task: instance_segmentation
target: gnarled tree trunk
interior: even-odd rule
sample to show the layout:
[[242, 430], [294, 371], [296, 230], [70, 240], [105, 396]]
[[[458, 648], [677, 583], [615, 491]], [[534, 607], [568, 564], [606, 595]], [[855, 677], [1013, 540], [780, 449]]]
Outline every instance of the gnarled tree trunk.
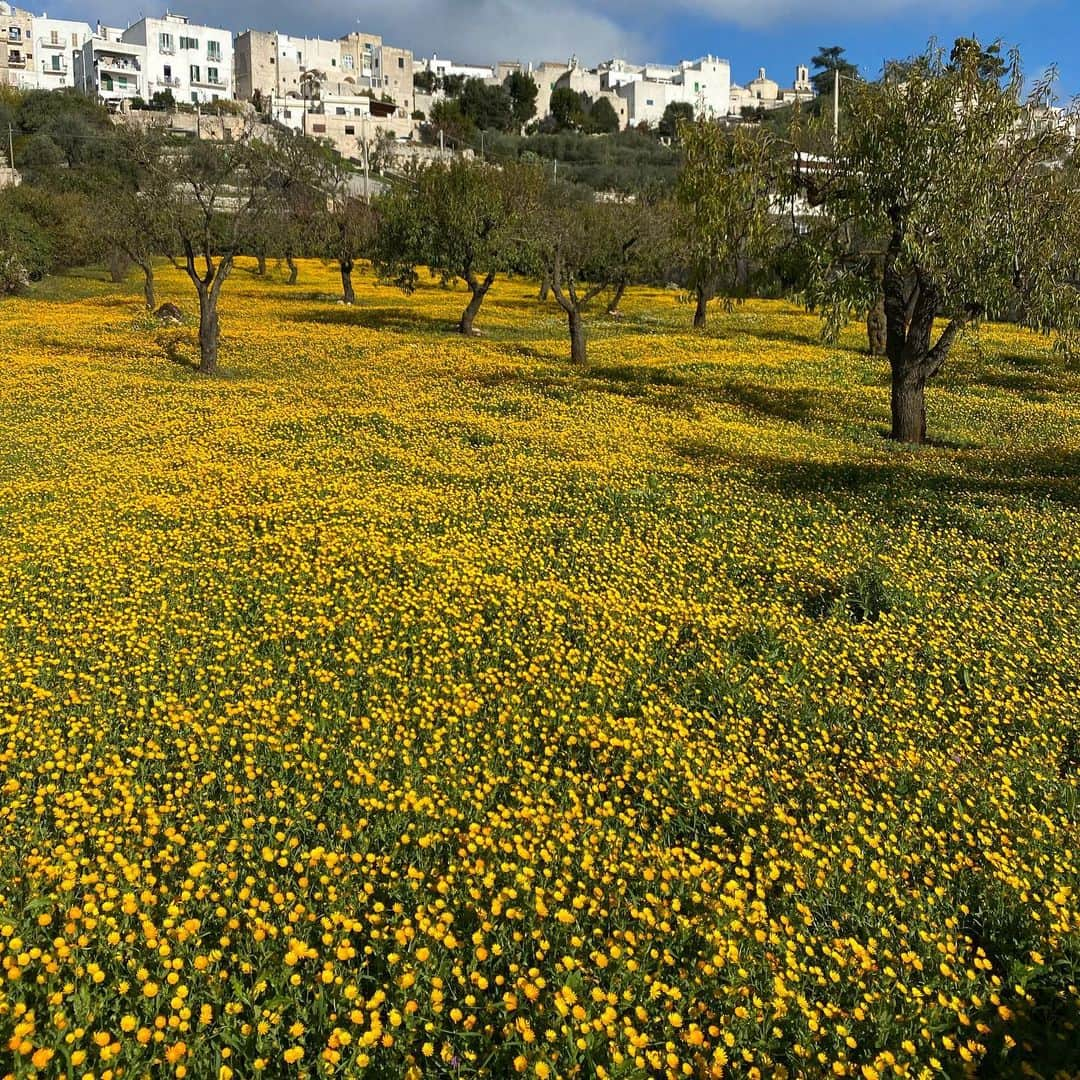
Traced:
[[567, 312], [570, 338], [571, 342], [571, 362], [584, 365], [587, 361], [587, 351], [584, 324], [581, 312], [574, 306]]
[[287, 253], [285, 257], [286, 264], [289, 269], [289, 275], [287, 284], [291, 286], [296, 284], [298, 279], [298, 267], [293, 258], [292, 253]]
[[549, 297], [551, 289], [551, 282], [549, 273], [545, 271], [542, 276], [538, 299], [542, 302], [546, 302]]
[[707, 290], [703, 287], [699, 286], [696, 290], [696, 305], [693, 325], [695, 329], [705, 329], [707, 322], [707, 306], [709, 298]]
[[212, 291], [212, 287], [199, 290], [199, 302], [200, 311], [199, 336], [200, 357], [199, 370], [201, 374], [211, 375], [217, 373], [220, 339], [220, 326], [217, 305], [217, 293]]
[[626, 282], [619, 282], [616, 288], [611, 301], [608, 307], [608, 314], [612, 316], [618, 316], [620, 313], [620, 306], [625, 294], [627, 287]]
[[116, 249], [109, 252], [107, 260], [107, 267], [111, 281], [115, 284], [122, 283], [125, 279], [127, 271], [131, 264], [130, 257], [123, 251]]
[[256, 256], [257, 260], [257, 266], [256, 271], [258, 276], [262, 277], [266, 277], [267, 261], [266, 251], [259, 251]]
[[139, 264], [144, 276], [144, 299], [147, 310], [152, 312], [156, 310], [156, 298], [155, 279], [153, 265], [152, 261], [148, 259], [142, 260]]
[[869, 354], [874, 357], [882, 357], [886, 355], [887, 343], [887, 329], [884, 294], [881, 294], [874, 306], [869, 309], [866, 322], [867, 328]]
[[973, 306], [951, 319], [935, 344], [933, 340], [934, 324], [941, 305], [941, 295], [937, 286], [921, 268], [915, 267], [912, 285], [898, 266], [903, 238], [894, 233], [885, 262], [883, 282], [886, 329], [886, 349], [891, 371], [891, 439], [916, 446], [925, 443], [927, 438], [925, 391], [928, 382], [939, 373], [957, 336], [967, 323], [978, 316], [979, 310]]
[[339, 264], [342, 284], [344, 304], [348, 305], [353, 305], [356, 298], [352, 280], [353, 264], [353, 259], [340, 259]]
[[495, 273], [490, 271], [482, 281], [470, 274], [467, 279], [472, 295], [470, 301], [462, 315], [459, 324], [459, 331], [462, 335], [471, 336], [474, 332], [474, 322], [486, 296], [495, 281]]

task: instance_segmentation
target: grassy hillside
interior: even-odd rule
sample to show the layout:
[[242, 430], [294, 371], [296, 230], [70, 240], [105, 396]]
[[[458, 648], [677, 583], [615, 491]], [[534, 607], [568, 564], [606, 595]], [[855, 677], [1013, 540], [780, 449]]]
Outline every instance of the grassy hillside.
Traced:
[[[194, 355], [193, 329], [155, 330], [139, 312], [137, 292], [74, 276], [0, 306], [0, 1041], [0, 1074], [142, 1077], [165, 1063], [179, 1076], [854, 1076], [1067, 1073], [1080, 1055], [1080, 725], [1080, 380], [1039, 339], [995, 326], [961, 348], [929, 402], [938, 445], [918, 452], [887, 444], [887, 382], [853, 331], [840, 348], [820, 345], [816, 321], [786, 304], [751, 303], [696, 336], [675, 293], [633, 293], [622, 321], [594, 317], [589, 368], [570, 368], [562, 314], [537, 304], [533, 284], [499, 282], [481, 316], [482, 340], [448, 335], [465, 298], [428, 283], [411, 299], [360, 280], [356, 308], [335, 305], [333, 274], [307, 263], [295, 289], [237, 270], [223, 296], [223, 377], [208, 381], [167, 358]], [[183, 279], [169, 271], [162, 296], [194, 309]]]

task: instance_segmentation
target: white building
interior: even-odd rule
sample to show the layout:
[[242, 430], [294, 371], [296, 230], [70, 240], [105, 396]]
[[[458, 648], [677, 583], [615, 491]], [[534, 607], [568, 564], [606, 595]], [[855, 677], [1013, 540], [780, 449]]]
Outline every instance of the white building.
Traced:
[[416, 62], [416, 70], [430, 72], [440, 78], [460, 76], [466, 79], [478, 78], [484, 80], [494, 80], [497, 74], [495, 66], [459, 63], [434, 55], [429, 59], [421, 59]]
[[146, 101], [149, 97], [146, 82], [147, 51], [144, 46], [123, 41], [123, 30], [103, 26], [99, 24], [95, 33], [75, 56], [76, 86], [84, 92], [113, 107], [136, 98]]
[[230, 31], [190, 23], [185, 16], [168, 13], [161, 18], [143, 18], [123, 31], [123, 42], [143, 46], [147, 52], [144, 69], [147, 97], [169, 89], [178, 103], [204, 103], [233, 98], [233, 40]]
[[653, 127], [661, 120], [668, 106], [674, 103], [690, 104], [699, 115], [728, 116], [731, 94], [730, 63], [710, 55], [694, 61], [684, 61], [674, 66], [648, 64], [638, 68], [620, 60], [613, 60], [597, 69], [604, 84], [626, 102], [627, 124], [634, 127], [645, 122]]
[[31, 31], [37, 86], [41, 89], [71, 88], [75, 86], [75, 56], [79, 54], [92, 33], [89, 24], [77, 21], [53, 19], [45, 15], [31, 17]]

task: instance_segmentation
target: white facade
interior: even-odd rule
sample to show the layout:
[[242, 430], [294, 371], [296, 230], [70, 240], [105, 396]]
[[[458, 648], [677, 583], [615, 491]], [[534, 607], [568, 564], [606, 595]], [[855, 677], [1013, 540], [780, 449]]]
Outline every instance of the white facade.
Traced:
[[84, 92], [111, 106], [118, 106], [123, 102], [138, 98], [149, 99], [146, 82], [147, 51], [144, 46], [122, 41], [122, 32], [99, 26], [96, 34], [89, 39], [75, 58], [76, 86]]
[[654, 126], [661, 120], [668, 106], [674, 103], [690, 104], [699, 115], [728, 116], [731, 97], [730, 65], [728, 61], [708, 56], [695, 61], [684, 61], [677, 66], [651, 65], [635, 68], [622, 61], [612, 61], [600, 69], [601, 77], [627, 102], [627, 122], [631, 127], [644, 123]]
[[145, 79], [147, 97], [169, 89], [178, 103], [208, 103], [233, 97], [233, 39], [230, 31], [190, 23], [186, 17], [167, 13], [163, 18], [145, 18], [127, 28], [122, 35], [125, 43], [143, 46], [146, 50]]
[[416, 69], [422, 71], [430, 71], [439, 78], [457, 76], [462, 76], [467, 79], [477, 78], [485, 80], [496, 78], [496, 70], [494, 66], [464, 64], [433, 55], [430, 59], [421, 59], [416, 62]]
[[732, 115], [739, 115], [745, 110], [772, 110], [802, 101], [814, 99], [815, 93], [809, 78], [809, 71], [806, 65], [800, 65], [796, 68], [794, 85], [783, 89], [776, 81], [768, 78], [765, 68], [759, 68], [757, 77], [744, 87], [732, 84], [730, 94], [730, 111]]
[[89, 23], [57, 19], [34, 15], [31, 21], [31, 31], [35, 72], [38, 87], [43, 90], [75, 87], [75, 56], [79, 54], [92, 33]]

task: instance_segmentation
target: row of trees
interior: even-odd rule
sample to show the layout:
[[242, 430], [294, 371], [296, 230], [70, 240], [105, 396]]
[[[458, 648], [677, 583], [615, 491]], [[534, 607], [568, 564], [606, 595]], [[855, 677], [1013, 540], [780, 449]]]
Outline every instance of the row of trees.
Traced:
[[[180, 144], [128, 130], [116, 137], [112, 180], [89, 193], [98, 236], [143, 270], [148, 306], [154, 305], [154, 257], [167, 256], [187, 274], [199, 298], [201, 370], [213, 373], [219, 360], [219, 298], [238, 254], [276, 255], [292, 265], [300, 253], [334, 260], [341, 272], [343, 300], [353, 302], [352, 273], [357, 260], [370, 260], [381, 278], [411, 293], [423, 271], [466, 286], [469, 295], [457, 329], [473, 334], [485, 300], [501, 274], [534, 275], [565, 314], [573, 361], [586, 361], [586, 314], [603, 299], [614, 312], [630, 283], [678, 281], [696, 297], [694, 326], [704, 327], [711, 301], [734, 304], [769, 276], [822, 315], [826, 336], [835, 337], [852, 318], [867, 318], [871, 352], [885, 355], [892, 378], [892, 437], [910, 443], [926, 440], [925, 389], [942, 369], [959, 334], [984, 317], [1010, 318], [1045, 331], [1057, 330], [1062, 347], [1071, 350], [1080, 321], [1075, 254], [1080, 250], [1080, 188], [1070, 131], [1047, 106], [1051, 85], [1042, 83], [1025, 99], [1017, 57], [1001, 68], [999, 52], [962, 39], [948, 56], [935, 52], [889, 68], [881, 81], [856, 83], [847, 94], [840, 132], [809, 116], [781, 134], [772, 127], [683, 119], [677, 130], [683, 163], [674, 190], [603, 199], [524, 160], [496, 166], [462, 160], [418, 170], [378, 199], [366, 201], [349, 166], [318, 143], [285, 133], [272, 145], [245, 138], [230, 144]], [[44, 207], [27, 204], [22, 213], [48, 216]]]

